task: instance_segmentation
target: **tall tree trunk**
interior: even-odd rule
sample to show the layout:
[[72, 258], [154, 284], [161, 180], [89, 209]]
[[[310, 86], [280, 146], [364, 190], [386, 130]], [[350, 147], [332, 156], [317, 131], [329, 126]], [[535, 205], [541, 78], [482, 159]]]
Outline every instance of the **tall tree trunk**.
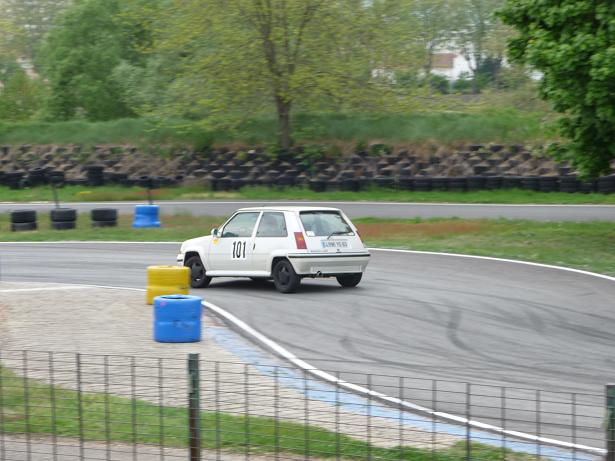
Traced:
[[287, 150], [292, 146], [290, 119], [290, 115], [292, 103], [288, 101], [285, 101], [283, 97], [279, 96], [276, 99], [276, 103], [278, 119], [278, 141], [279, 145], [282, 149]]

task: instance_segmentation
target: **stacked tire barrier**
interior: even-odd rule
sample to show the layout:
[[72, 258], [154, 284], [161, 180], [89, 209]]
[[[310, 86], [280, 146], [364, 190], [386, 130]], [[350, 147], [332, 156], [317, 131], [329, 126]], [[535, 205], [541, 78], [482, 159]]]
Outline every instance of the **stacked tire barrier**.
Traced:
[[133, 223], [133, 228], [158, 228], [161, 226], [159, 216], [159, 206], [155, 205], [135, 205], [135, 213]]
[[51, 210], [50, 215], [51, 224], [51, 228], [55, 230], [67, 230], [76, 228], [77, 214], [77, 210], [70, 208], [56, 208]]
[[154, 299], [158, 296], [188, 294], [190, 283], [190, 269], [186, 267], [174, 266], [149, 266], [147, 269], [147, 279], [146, 300], [147, 304], [152, 304]]
[[573, 176], [480, 176], [458, 177], [436, 177], [424, 176], [389, 178], [375, 178], [370, 180], [366, 178], [337, 180], [323, 179], [315, 179], [308, 182], [309, 189], [315, 192], [335, 191], [339, 190], [352, 191], [366, 190], [373, 187], [420, 192], [438, 191], [467, 192], [484, 190], [517, 189], [540, 192], [593, 193], [611, 194], [615, 192], [615, 176], [605, 176], [593, 181], [583, 180]]
[[22, 182], [24, 177], [24, 173], [20, 171], [11, 171], [5, 173], [4, 178], [4, 184], [8, 186], [9, 188], [15, 190], [20, 189], [24, 186]]
[[28, 170], [28, 180], [29, 186], [33, 187], [41, 185], [47, 184], [48, 180], [47, 172], [46, 168], [36, 167]]
[[107, 208], [99, 208], [91, 210], [91, 219], [92, 227], [116, 227], [117, 225], [118, 213], [117, 209]]
[[87, 176], [87, 184], [90, 186], [101, 186], [105, 184], [104, 177], [104, 166], [100, 165], [89, 165], [85, 168]]
[[35, 210], [15, 210], [10, 213], [11, 223], [11, 231], [28, 231], [37, 229], [37, 214]]
[[61, 171], [56, 170], [52, 170], [47, 173], [49, 183], [55, 186], [60, 187], [64, 185], [65, 181], [65, 173]]
[[196, 296], [180, 295], [165, 295], [154, 298], [154, 311], [153, 334], [154, 340], [158, 342], [178, 343], [193, 342], [197, 342], [201, 340], [202, 299]]
[[[278, 188], [301, 186], [320, 192], [340, 190], [354, 192], [374, 187], [414, 191], [453, 191], [457, 192], [505, 189], [518, 189], [543, 192], [615, 193], [615, 178], [612, 174], [591, 182], [576, 176], [574, 166], [543, 154], [541, 148], [533, 152], [525, 145], [479, 144], [467, 145], [456, 151], [440, 145], [430, 151], [398, 150], [383, 144], [372, 144], [357, 149], [353, 154], [342, 156], [329, 154], [324, 145], [315, 150], [316, 146], [297, 146], [286, 152], [273, 153], [263, 149], [236, 151], [221, 147], [206, 152], [190, 152], [183, 149], [171, 153], [168, 158], [141, 152], [136, 147], [94, 146], [94, 152], [88, 152], [88, 165], [83, 165], [77, 160], [85, 155], [84, 146], [0, 146], [0, 183], [15, 189], [49, 183], [55, 176], [67, 185], [98, 186], [105, 184], [136, 185], [149, 189], [181, 184], [219, 191], [232, 191], [247, 186], [260, 186]], [[615, 161], [611, 166], [615, 172]]]

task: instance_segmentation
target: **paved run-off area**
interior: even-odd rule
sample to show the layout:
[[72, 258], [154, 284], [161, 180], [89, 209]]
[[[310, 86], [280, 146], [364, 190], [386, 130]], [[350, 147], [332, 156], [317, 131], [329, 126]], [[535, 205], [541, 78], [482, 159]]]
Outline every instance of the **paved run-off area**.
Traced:
[[[145, 304], [144, 293], [140, 291], [71, 285], [0, 282], [0, 348], [2, 365], [20, 375], [47, 383], [51, 381], [64, 388], [81, 390], [85, 392], [105, 392], [167, 406], [185, 407], [187, 400], [186, 358], [188, 353], [199, 353], [201, 361], [201, 396], [203, 410], [242, 415], [273, 417], [286, 421], [311, 424], [383, 447], [402, 445], [424, 448], [444, 448], [460, 440], [459, 436], [429, 430], [424, 423], [413, 425], [411, 416], [389, 409], [384, 413], [363, 398], [348, 395], [342, 396], [334, 388], [305, 377], [302, 373], [288, 368], [274, 357], [266, 355], [205, 312], [202, 342], [170, 345], [152, 341], [152, 307]], [[4, 447], [21, 446], [27, 441], [22, 437], [4, 436]], [[30, 441], [43, 454], [52, 447], [44, 438]], [[63, 445], [68, 450], [77, 446], [67, 439]], [[117, 445], [118, 459], [127, 450]], [[49, 351], [53, 351], [53, 368], [49, 367]], [[96, 450], [97, 445], [88, 443], [83, 449]]]

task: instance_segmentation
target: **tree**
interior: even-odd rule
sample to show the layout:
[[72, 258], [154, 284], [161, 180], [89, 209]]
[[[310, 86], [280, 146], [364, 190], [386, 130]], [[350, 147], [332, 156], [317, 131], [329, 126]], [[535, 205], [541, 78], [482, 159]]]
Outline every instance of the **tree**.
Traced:
[[277, 117], [280, 147], [287, 149], [292, 144], [291, 129], [291, 113], [298, 108], [344, 107], [349, 104], [375, 102], [377, 87], [387, 82], [372, 78], [373, 70], [381, 69], [394, 60], [388, 49], [380, 46], [383, 28], [369, 26], [375, 10], [359, 0], [170, 0], [169, 6], [161, 11], [155, 49], [156, 53], [175, 54], [178, 74], [168, 91], [175, 96], [167, 108], [196, 117], [206, 116], [207, 120], [226, 123], [273, 108]]
[[[44, 37], [51, 29], [58, 14], [71, 4], [71, 0], [0, 0], [0, 10], [3, 13], [4, 21], [11, 24], [13, 31], [10, 38], [11, 46], [16, 50], [18, 54], [31, 60], [35, 58], [35, 56]], [[0, 19], [0, 30], [2, 30], [2, 19]]]
[[426, 76], [431, 74], [433, 62], [433, 57], [434, 53], [441, 49], [446, 47], [450, 42], [457, 27], [454, 14], [456, 1], [450, 0], [412, 0], [408, 7], [410, 13], [416, 20], [416, 39], [419, 43], [424, 53], [423, 65], [423, 69]]
[[[15, 44], [17, 35], [19, 37], [20, 32], [7, 15], [0, 15], [0, 55], [3, 58], [10, 56], [14, 59], [16, 56]], [[0, 11], [5, 10], [4, 0], [0, 0]]]
[[67, 10], [59, 19], [58, 26], [51, 31], [43, 48], [42, 59], [45, 75], [49, 82], [50, 92], [47, 109], [53, 119], [67, 119], [81, 113], [90, 120], [105, 120], [134, 115], [123, 99], [122, 90], [112, 76], [113, 69], [123, 61], [134, 62], [140, 59], [138, 47], [139, 32], [120, 19], [120, 0], [83, 0]]
[[456, 15], [455, 42], [468, 63], [472, 74], [473, 92], [478, 93], [480, 89], [480, 75], [487, 65], [487, 60], [494, 62], [501, 62], [504, 56], [504, 38], [509, 35], [509, 30], [503, 26], [501, 22], [496, 16], [496, 12], [503, 4], [505, 0], [461, 0], [456, 6]]
[[570, 160], [582, 171], [591, 177], [610, 171], [610, 163], [615, 157], [615, 11], [611, 0], [510, 0], [500, 14], [504, 22], [515, 27], [520, 34], [509, 42], [509, 55], [517, 61], [529, 64], [544, 74], [539, 88], [541, 96], [552, 103], [555, 109], [563, 114], [559, 123], [560, 133], [570, 141], [559, 151], [562, 156]]
[[10, 72], [8, 78], [2, 82], [3, 86], [0, 90], [0, 120], [17, 121], [27, 120], [33, 116], [40, 108], [41, 97], [43, 90], [40, 81], [30, 79], [20, 67], [18, 67]]

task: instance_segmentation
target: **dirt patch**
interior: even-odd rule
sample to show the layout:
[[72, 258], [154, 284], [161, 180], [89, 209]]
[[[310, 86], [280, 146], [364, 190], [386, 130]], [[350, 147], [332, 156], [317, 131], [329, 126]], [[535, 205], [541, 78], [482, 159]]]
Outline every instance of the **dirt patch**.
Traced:
[[25, 416], [10, 409], [5, 407], [1, 408], [0, 409], [0, 413], [2, 416], [3, 421], [8, 422], [24, 420]]
[[360, 234], [363, 239], [386, 239], [415, 236], [441, 236], [484, 233], [489, 232], [493, 227], [491, 224], [483, 222], [449, 222], [421, 223], [361, 223], [357, 225]]

